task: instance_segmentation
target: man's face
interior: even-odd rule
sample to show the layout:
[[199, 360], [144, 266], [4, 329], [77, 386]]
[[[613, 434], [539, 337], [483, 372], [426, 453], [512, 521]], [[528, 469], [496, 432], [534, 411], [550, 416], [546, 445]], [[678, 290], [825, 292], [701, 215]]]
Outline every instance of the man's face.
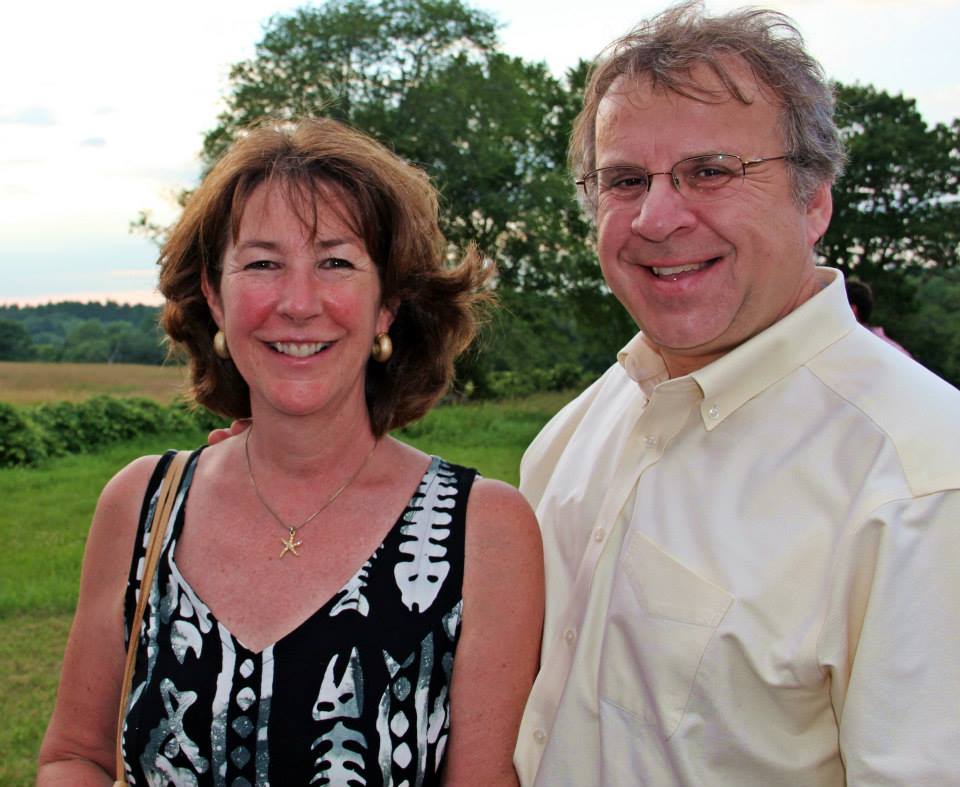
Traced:
[[[668, 175], [654, 176], [650, 192], [636, 200], [599, 199], [597, 219], [599, 260], [607, 283], [644, 332], [647, 339], [660, 350], [672, 378], [700, 368], [785, 316], [816, 291], [812, 248], [829, 223], [832, 206], [828, 184], [821, 185], [808, 204], [799, 208], [792, 196], [786, 161], [771, 161], [749, 167], [741, 186], [723, 199], [702, 202], [689, 199], [674, 188]], [[681, 159], [708, 153], [735, 154], [745, 161], [787, 154], [778, 125], [779, 111], [745, 67], [733, 71], [750, 104], [732, 98], [711, 104], [618, 79], [600, 103], [596, 129], [597, 168], [618, 165], [638, 166], [650, 172], [668, 171]], [[705, 69], [695, 68], [692, 75], [706, 88], [719, 89], [717, 78]]]

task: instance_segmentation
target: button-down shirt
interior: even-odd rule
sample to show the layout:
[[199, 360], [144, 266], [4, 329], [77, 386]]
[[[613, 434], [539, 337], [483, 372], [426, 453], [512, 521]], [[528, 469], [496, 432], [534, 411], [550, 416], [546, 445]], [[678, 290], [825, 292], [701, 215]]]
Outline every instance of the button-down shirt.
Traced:
[[639, 334], [605, 375], [549, 422], [521, 463], [521, 489], [535, 508], [544, 532], [547, 602], [541, 669], [523, 717], [515, 761], [524, 786], [839, 787], [843, 785], [958, 785], [960, 772], [960, 393], [858, 325], [848, 307], [840, 273], [820, 268], [825, 288], [776, 324], [693, 374], [670, 380], [660, 357]]

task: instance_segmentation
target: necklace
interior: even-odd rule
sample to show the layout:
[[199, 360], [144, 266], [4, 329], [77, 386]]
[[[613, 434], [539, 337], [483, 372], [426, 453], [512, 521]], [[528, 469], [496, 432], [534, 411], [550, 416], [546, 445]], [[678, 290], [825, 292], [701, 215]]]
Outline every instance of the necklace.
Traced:
[[289, 552], [295, 556], [299, 556], [298, 548], [302, 545], [302, 541], [297, 538], [298, 531], [312, 521], [333, 503], [360, 474], [374, 453], [379, 441], [375, 440], [373, 446], [355, 472], [325, 501], [323, 505], [298, 525], [292, 526], [283, 521], [263, 497], [259, 489], [253, 473], [249, 450], [249, 441], [253, 428], [252, 423], [244, 439], [244, 451], [247, 471], [256, 496], [263, 507], [273, 518], [287, 534], [286, 538], [281, 538], [283, 549], [280, 554], [281, 559]]

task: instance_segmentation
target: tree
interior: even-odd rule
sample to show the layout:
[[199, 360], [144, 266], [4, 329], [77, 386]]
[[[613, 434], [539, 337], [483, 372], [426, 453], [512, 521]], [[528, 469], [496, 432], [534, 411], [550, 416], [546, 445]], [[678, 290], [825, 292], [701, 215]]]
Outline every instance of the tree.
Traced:
[[870, 86], [837, 86], [838, 122], [850, 156], [845, 173], [833, 188], [834, 216], [820, 249], [826, 261], [873, 284], [888, 275], [901, 278], [907, 271], [933, 267], [953, 267], [960, 261], [960, 202], [956, 198], [960, 175], [960, 120], [948, 127], [941, 124], [928, 128], [912, 99], [887, 94]]
[[960, 268], [956, 267], [945, 270], [924, 271], [910, 276], [910, 283], [915, 290], [918, 307], [914, 312], [891, 328], [891, 335], [903, 343], [912, 354], [929, 368], [955, 386], [960, 387], [960, 305]]
[[572, 91], [550, 74], [543, 63], [530, 64], [497, 51], [496, 23], [491, 17], [456, 0], [332, 0], [323, 6], [305, 8], [271, 19], [253, 58], [232, 67], [225, 111], [204, 140], [204, 158], [209, 166], [245, 127], [265, 116], [281, 119], [320, 113], [342, 119], [378, 138], [404, 158], [425, 168], [435, 181], [443, 198], [442, 226], [450, 242], [460, 248], [473, 241], [499, 265], [501, 287], [565, 288], [583, 271], [567, 263], [586, 238], [586, 225], [576, 217], [573, 188], [563, 166]]
[[0, 319], [0, 360], [7, 361], [16, 361], [29, 360], [33, 355], [32, 340], [28, 330], [19, 322], [6, 319]]
[[320, 7], [304, 7], [289, 15], [272, 17], [252, 59], [237, 64], [231, 69], [226, 111], [219, 117], [219, 125], [205, 136], [204, 156], [208, 164], [218, 157], [241, 129], [266, 117], [281, 119], [320, 114], [336, 117], [375, 133], [402, 106], [406, 93], [430, 80], [459, 57], [478, 58], [496, 46], [496, 24], [489, 15], [467, 8], [458, 0], [386, 0], [376, 4], [362, 0], [333, 0]]

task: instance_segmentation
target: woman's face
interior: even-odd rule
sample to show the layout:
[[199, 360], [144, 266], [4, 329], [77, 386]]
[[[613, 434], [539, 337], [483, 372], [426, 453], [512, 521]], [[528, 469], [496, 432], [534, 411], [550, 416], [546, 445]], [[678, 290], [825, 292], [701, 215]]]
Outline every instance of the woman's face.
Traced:
[[244, 208], [236, 241], [230, 240], [225, 248], [218, 293], [204, 280], [204, 292], [216, 322], [226, 336], [231, 358], [249, 386], [253, 415], [271, 410], [290, 415], [330, 414], [338, 417], [367, 416], [364, 395], [365, 370], [375, 335], [388, 330], [394, 315], [382, 303], [378, 271], [363, 242], [342, 219], [352, 207], [333, 187], [322, 187], [317, 206], [315, 237], [291, 207], [285, 184], [263, 183], [253, 191]]

